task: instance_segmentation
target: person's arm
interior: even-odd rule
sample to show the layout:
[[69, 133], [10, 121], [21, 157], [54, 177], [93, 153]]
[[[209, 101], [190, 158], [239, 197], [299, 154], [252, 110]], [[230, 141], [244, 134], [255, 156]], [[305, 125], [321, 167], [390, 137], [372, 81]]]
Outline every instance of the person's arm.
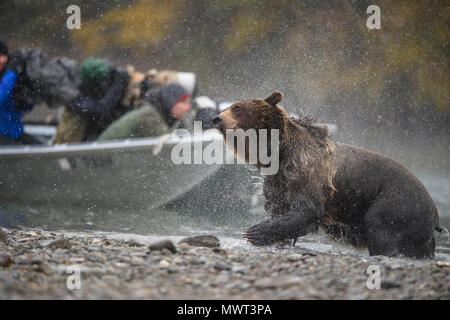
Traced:
[[7, 101], [11, 96], [13, 92], [13, 90], [18, 78], [18, 74], [15, 72], [11, 70], [7, 70], [4, 74], [2, 78], [0, 80], [0, 109], [1, 109], [6, 106]]
[[78, 113], [80, 113], [94, 119], [99, 118], [108, 113], [119, 103], [124, 93], [124, 91], [128, 84], [129, 77], [127, 73], [122, 71], [116, 71], [113, 83], [102, 98], [98, 100], [88, 96], [81, 94], [71, 101], [67, 106], [70, 109]]
[[[13, 93], [14, 87], [18, 79], [18, 75], [15, 71], [7, 70], [3, 75], [0, 81], [0, 111], [7, 111], [5, 110], [8, 106], [8, 99], [10, 99]], [[23, 127], [21, 123], [8, 121], [0, 120], [0, 135], [9, 136], [13, 138], [16, 138], [22, 135], [23, 131]]]
[[12, 138], [16, 138], [20, 137], [23, 133], [23, 126], [18, 122], [11, 122], [0, 120], [0, 135], [4, 136], [8, 136]]

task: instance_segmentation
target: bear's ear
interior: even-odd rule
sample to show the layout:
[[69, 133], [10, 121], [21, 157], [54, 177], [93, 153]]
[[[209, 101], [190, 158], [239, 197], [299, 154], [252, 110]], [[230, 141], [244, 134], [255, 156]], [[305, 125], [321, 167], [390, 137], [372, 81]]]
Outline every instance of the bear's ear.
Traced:
[[276, 106], [282, 99], [282, 93], [281, 93], [277, 91], [275, 92], [274, 92], [267, 98], [265, 100], [268, 104], [272, 106]]

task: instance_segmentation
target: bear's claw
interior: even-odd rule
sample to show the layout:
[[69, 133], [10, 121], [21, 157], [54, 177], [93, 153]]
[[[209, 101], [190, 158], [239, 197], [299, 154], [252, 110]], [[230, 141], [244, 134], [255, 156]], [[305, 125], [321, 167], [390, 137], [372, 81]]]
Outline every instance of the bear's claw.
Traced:
[[270, 221], [265, 221], [265, 222], [255, 225], [249, 228], [242, 233], [242, 236], [255, 246], [263, 246], [272, 244], [276, 242], [276, 238], [275, 240], [271, 235]]

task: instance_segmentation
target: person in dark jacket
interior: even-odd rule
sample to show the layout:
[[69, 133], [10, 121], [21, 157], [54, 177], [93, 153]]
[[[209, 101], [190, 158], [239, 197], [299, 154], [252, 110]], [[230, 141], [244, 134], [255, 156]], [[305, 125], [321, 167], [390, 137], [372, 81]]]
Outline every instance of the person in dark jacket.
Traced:
[[155, 106], [162, 116], [166, 123], [170, 127], [174, 127], [176, 122], [184, 118], [184, 117], [191, 109], [191, 96], [185, 88], [178, 83], [172, 82], [150, 91], [145, 94], [144, 100]]
[[24, 133], [24, 126], [22, 120], [23, 113], [32, 109], [34, 105], [21, 101], [23, 100], [17, 98], [19, 77], [18, 73], [8, 65], [9, 55], [7, 46], [4, 42], [0, 40], [0, 145], [23, 144], [39, 144], [40, 142], [36, 139]]
[[108, 62], [104, 60], [95, 58], [88, 58], [82, 64], [80, 68], [81, 82], [79, 95], [67, 104], [67, 109], [76, 113], [84, 118], [85, 124], [83, 141], [95, 141], [102, 132], [107, 127], [114, 121], [118, 119], [129, 110], [121, 105], [121, 101], [129, 82], [129, 76], [126, 70], [122, 70], [114, 67]]
[[191, 111], [191, 95], [180, 85], [176, 83], [170, 83], [157, 88], [153, 89], [146, 93], [143, 98], [143, 104], [140, 108], [128, 113], [108, 127], [101, 135], [98, 140], [109, 140], [142, 137], [160, 136], [182, 126], [179, 122], [183, 121], [187, 113]]

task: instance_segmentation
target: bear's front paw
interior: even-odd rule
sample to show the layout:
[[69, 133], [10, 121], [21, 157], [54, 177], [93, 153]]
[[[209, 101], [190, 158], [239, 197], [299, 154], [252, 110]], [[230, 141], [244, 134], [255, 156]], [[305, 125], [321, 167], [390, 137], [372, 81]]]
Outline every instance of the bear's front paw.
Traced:
[[253, 226], [244, 231], [242, 235], [245, 238], [251, 243], [256, 246], [264, 246], [272, 244], [276, 242], [277, 240], [272, 233], [271, 226], [271, 221], [269, 220]]

